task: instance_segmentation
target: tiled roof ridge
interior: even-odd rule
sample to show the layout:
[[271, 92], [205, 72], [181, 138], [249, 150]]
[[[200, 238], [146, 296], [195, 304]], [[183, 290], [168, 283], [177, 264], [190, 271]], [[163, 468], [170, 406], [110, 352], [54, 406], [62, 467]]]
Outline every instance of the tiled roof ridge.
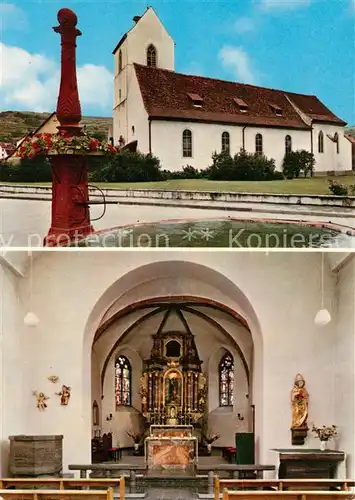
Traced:
[[215, 78], [207, 76], [195, 75], [178, 72], [171, 70], [163, 68], [153, 67], [148, 67], [145, 65], [137, 63], [133, 65], [139, 68], [147, 69], [150, 71], [156, 71], [169, 73], [188, 78], [196, 78], [204, 80], [211, 80], [217, 82], [235, 84], [251, 87], [255, 89], [260, 89], [267, 90], [273, 92], [278, 92], [289, 95], [293, 95], [305, 97], [313, 97], [318, 99], [317, 95], [311, 94], [303, 94], [295, 92], [288, 91], [281, 89], [279, 89], [257, 85], [249, 84], [236, 81], [228, 80], [224, 80], [219, 78]]

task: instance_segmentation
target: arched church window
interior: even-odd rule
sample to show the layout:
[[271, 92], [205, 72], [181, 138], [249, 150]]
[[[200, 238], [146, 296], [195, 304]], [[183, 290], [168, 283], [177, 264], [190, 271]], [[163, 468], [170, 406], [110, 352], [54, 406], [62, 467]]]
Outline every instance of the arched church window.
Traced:
[[339, 144], [339, 137], [338, 133], [335, 133], [334, 137], [334, 141], [336, 144], [336, 151], [338, 155], [340, 151]]
[[93, 408], [92, 409], [93, 413], [92, 417], [94, 426], [98, 426], [99, 424], [99, 409], [97, 401], [95, 400], [93, 404]]
[[118, 56], [118, 60], [119, 72], [122, 71], [123, 64], [122, 61], [122, 52], [120, 49]]
[[256, 134], [255, 139], [255, 151], [257, 155], [262, 155], [263, 153], [263, 136], [260, 134]]
[[183, 157], [192, 157], [192, 132], [189, 130], [187, 129], [183, 131], [183, 138], [182, 136], [183, 142]]
[[121, 406], [131, 406], [131, 366], [129, 360], [124, 356], [120, 356], [116, 359], [115, 368], [115, 389], [116, 407]]
[[180, 357], [181, 355], [181, 347], [179, 342], [174, 340], [170, 340], [172, 341], [167, 342], [166, 347], [166, 357]]
[[222, 408], [222, 406], [233, 406], [234, 377], [234, 362], [233, 357], [230, 353], [226, 353], [222, 358], [219, 365], [219, 385], [220, 389], [219, 398], [219, 404]]
[[223, 132], [222, 135], [222, 152], [230, 153], [230, 134], [227, 132]]
[[286, 135], [285, 140], [285, 150], [286, 154], [292, 152], [292, 139], [290, 135]]
[[148, 46], [147, 51], [147, 66], [152, 67], [156, 67], [157, 65], [157, 52], [155, 47], [152, 44]]
[[320, 153], [324, 153], [324, 135], [322, 131], [320, 131], [318, 137], [318, 152]]

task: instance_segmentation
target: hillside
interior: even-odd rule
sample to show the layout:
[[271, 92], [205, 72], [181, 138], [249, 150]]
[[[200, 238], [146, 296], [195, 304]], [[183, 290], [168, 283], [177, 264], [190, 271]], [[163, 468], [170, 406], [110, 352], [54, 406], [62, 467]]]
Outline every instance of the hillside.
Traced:
[[[40, 126], [43, 121], [50, 115], [50, 113], [46, 113], [11, 111], [0, 112], [0, 141], [9, 142], [15, 142]], [[112, 122], [112, 118], [100, 117], [83, 117], [81, 124], [86, 126], [86, 130], [89, 134], [98, 133], [103, 134], [105, 138], [107, 138], [109, 127]]]

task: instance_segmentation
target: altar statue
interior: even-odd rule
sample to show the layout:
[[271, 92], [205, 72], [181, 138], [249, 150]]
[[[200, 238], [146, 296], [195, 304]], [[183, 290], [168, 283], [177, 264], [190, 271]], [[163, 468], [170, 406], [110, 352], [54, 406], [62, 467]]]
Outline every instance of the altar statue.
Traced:
[[142, 406], [142, 412], [144, 413], [148, 411], [148, 404], [147, 393], [148, 395], [147, 388], [147, 373], [145, 373], [141, 376], [140, 381], [140, 391]]
[[307, 427], [308, 409], [309, 395], [305, 387], [305, 381], [301, 374], [297, 374], [294, 381], [294, 385], [291, 394], [292, 416], [292, 429], [303, 427]]
[[168, 411], [168, 415], [167, 424], [170, 425], [176, 425], [178, 424], [177, 413], [176, 408], [173, 406], [171, 406]]
[[176, 377], [176, 375], [173, 376], [173, 377], [169, 379], [167, 395], [167, 403], [173, 403], [180, 404], [180, 383], [181, 383], [180, 379]]

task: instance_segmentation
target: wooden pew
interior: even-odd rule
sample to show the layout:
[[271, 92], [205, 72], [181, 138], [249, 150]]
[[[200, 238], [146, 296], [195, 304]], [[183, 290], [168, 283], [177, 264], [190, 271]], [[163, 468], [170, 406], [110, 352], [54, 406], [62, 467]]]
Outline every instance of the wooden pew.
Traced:
[[54, 490], [36, 489], [32, 490], [28, 489], [14, 489], [10, 490], [6, 489], [0, 489], [0, 498], [6, 500], [114, 500], [113, 493], [113, 489], [109, 488], [108, 490], [93, 490], [89, 491], [81, 490]]
[[88, 491], [87, 488], [96, 488], [104, 487], [105, 489], [110, 488], [118, 488], [119, 492], [119, 500], [125, 500], [125, 477], [120, 478], [105, 478], [83, 479], [59, 478], [4, 478], [0, 479], [0, 489], [29, 487], [36, 488], [50, 488], [50, 487], [62, 490], [69, 490], [72, 488], [80, 487]]
[[223, 492], [223, 500], [354, 500], [355, 496], [353, 493], [346, 491], [270, 491], [231, 491], [224, 487]]
[[221, 488], [225, 487], [245, 489], [259, 489], [261, 490], [266, 488], [280, 491], [301, 489], [302, 490], [307, 490], [330, 489], [347, 491], [350, 488], [355, 487], [355, 480], [349, 479], [286, 479], [282, 480], [278, 479], [255, 479], [247, 480], [221, 479], [215, 475], [214, 490], [214, 496], [215, 500], [219, 499]]

